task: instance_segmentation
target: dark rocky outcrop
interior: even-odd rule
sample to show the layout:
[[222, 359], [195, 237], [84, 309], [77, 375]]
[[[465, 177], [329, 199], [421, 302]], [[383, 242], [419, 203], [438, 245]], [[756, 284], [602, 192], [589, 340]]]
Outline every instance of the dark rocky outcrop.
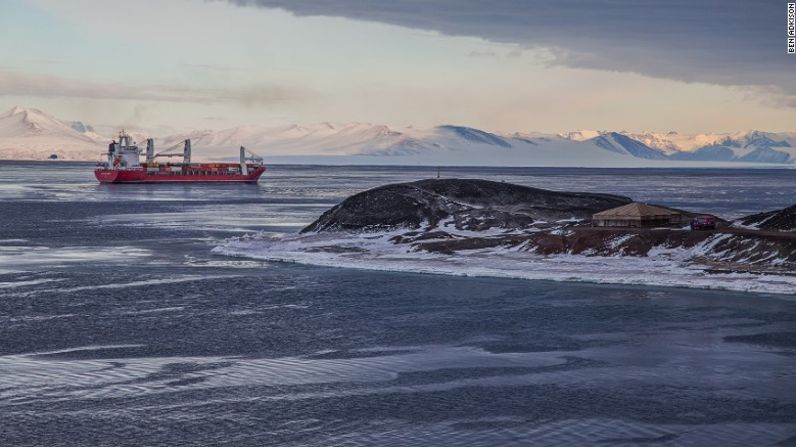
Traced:
[[691, 250], [699, 246], [704, 248], [698, 252], [692, 252], [688, 259], [711, 267], [717, 271], [753, 271], [766, 270], [796, 274], [796, 235], [787, 233], [732, 229], [728, 228], [718, 231], [691, 231], [679, 229], [597, 228], [585, 226], [574, 226], [558, 230], [503, 234], [489, 237], [464, 237], [442, 236], [437, 232], [433, 238], [396, 236], [391, 239], [394, 243], [410, 244], [414, 249], [435, 253], [453, 254], [460, 251], [487, 248], [503, 247], [526, 251], [544, 256], [567, 254], [593, 256], [629, 256], [648, 257], [654, 251], [665, 249]]
[[547, 222], [566, 219], [589, 219], [593, 213], [630, 203], [631, 199], [626, 197], [606, 194], [550, 191], [507, 183], [473, 179], [428, 179], [409, 183], [393, 184], [375, 188], [352, 196], [324, 213], [320, 218], [302, 230], [302, 232], [320, 231], [354, 230], [376, 231], [402, 227], [416, 229], [424, 225], [435, 227], [442, 221], [451, 220], [457, 229], [478, 231], [491, 228], [521, 229], [540, 221]]
[[796, 205], [783, 209], [755, 214], [741, 218], [738, 220], [742, 225], [755, 227], [764, 230], [783, 231], [796, 232]]
[[[382, 186], [351, 196], [325, 213], [301, 232], [326, 232], [341, 231], [370, 232], [401, 230], [389, 235], [391, 244], [407, 246], [407, 251], [451, 254], [473, 250], [503, 249], [545, 256], [556, 255], [663, 257], [675, 256], [683, 262], [701, 265], [709, 273], [748, 272], [754, 273], [796, 275], [796, 205], [780, 210], [752, 215], [737, 220], [734, 226], [720, 219], [718, 229], [710, 231], [691, 231], [683, 227], [654, 228], [590, 227], [591, 214], [630, 203], [631, 198], [604, 194], [549, 191], [506, 183], [472, 179], [435, 179]], [[332, 245], [312, 248], [335, 253], [362, 249], [355, 247]], [[696, 214], [685, 210], [678, 210], [687, 218]]]

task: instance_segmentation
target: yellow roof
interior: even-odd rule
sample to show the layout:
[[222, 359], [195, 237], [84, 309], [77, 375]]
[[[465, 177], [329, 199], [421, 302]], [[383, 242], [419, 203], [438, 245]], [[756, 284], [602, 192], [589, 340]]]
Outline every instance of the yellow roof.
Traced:
[[596, 219], [601, 218], [635, 217], [671, 216], [680, 215], [681, 213], [667, 208], [636, 202], [632, 202], [632, 203], [597, 213], [592, 216]]

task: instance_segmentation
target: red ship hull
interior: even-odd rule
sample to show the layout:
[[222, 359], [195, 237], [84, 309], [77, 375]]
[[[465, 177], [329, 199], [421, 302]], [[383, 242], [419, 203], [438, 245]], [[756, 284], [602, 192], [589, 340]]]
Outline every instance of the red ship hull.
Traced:
[[[250, 166], [247, 174], [227, 172], [225, 169], [209, 168], [200, 165], [185, 168], [166, 170], [162, 169], [158, 170], [136, 169], [109, 169], [99, 168], [94, 171], [96, 179], [101, 183], [159, 183], [206, 182], [245, 182], [256, 183], [265, 170], [265, 166]], [[221, 166], [219, 165], [207, 165], [211, 166]]]

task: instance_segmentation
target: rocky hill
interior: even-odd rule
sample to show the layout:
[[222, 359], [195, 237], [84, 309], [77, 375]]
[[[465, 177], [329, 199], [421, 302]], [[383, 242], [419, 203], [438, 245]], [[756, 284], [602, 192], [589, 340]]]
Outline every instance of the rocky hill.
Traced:
[[368, 190], [350, 197], [326, 212], [301, 232], [313, 232], [343, 230], [359, 230], [374, 231], [400, 227], [416, 229], [422, 226], [435, 227], [444, 221], [450, 221], [454, 228], [461, 230], [481, 231], [494, 228], [506, 230], [517, 230], [536, 224], [543, 224], [568, 219], [589, 219], [593, 213], [630, 203], [630, 198], [606, 194], [549, 191], [507, 183], [473, 179], [430, 179], [414, 182], [388, 185]]
[[765, 230], [796, 232], [796, 205], [783, 209], [760, 213], [744, 217], [737, 220], [744, 226]]
[[654, 228], [591, 227], [590, 217], [593, 213], [628, 203], [631, 199], [615, 195], [550, 191], [505, 183], [471, 179], [443, 179], [386, 185], [356, 194], [330, 209], [299, 233], [283, 235], [249, 235], [228, 241], [213, 251], [220, 254], [339, 267], [416, 272], [569, 281], [583, 281], [709, 288], [732, 290], [796, 294], [796, 233], [792, 230], [794, 207], [723, 223], [716, 230], [694, 231], [685, 226]]
[[[734, 227], [722, 224], [717, 231], [692, 231], [682, 228], [595, 228], [590, 225], [591, 214], [631, 202], [629, 197], [603, 194], [551, 191], [506, 183], [474, 179], [432, 179], [379, 187], [353, 195], [324, 213], [314, 222], [303, 229], [301, 233], [381, 233], [389, 236], [389, 243], [406, 246], [407, 250], [450, 255], [477, 249], [505, 249], [542, 255], [579, 255], [593, 257], [637, 257], [676, 256], [686, 263], [697, 262], [707, 268], [731, 271], [767, 270], [796, 273], [796, 233], [790, 233], [796, 226], [796, 206], [741, 218]], [[686, 217], [696, 213], [680, 210]]]

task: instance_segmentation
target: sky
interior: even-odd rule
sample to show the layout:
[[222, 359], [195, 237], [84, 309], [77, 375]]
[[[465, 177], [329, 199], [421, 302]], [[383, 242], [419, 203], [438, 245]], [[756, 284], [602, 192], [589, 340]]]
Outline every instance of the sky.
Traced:
[[157, 133], [254, 125], [351, 121], [426, 128], [447, 123], [501, 132], [561, 132], [586, 129], [695, 133], [749, 130], [796, 131], [796, 56], [785, 53], [786, 1], [772, 0], [741, 1], [561, 0], [369, 0], [135, 0], [0, 0], [0, 111], [16, 105], [38, 108], [65, 120], [80, 120], [99, 127], [145, 129]]

